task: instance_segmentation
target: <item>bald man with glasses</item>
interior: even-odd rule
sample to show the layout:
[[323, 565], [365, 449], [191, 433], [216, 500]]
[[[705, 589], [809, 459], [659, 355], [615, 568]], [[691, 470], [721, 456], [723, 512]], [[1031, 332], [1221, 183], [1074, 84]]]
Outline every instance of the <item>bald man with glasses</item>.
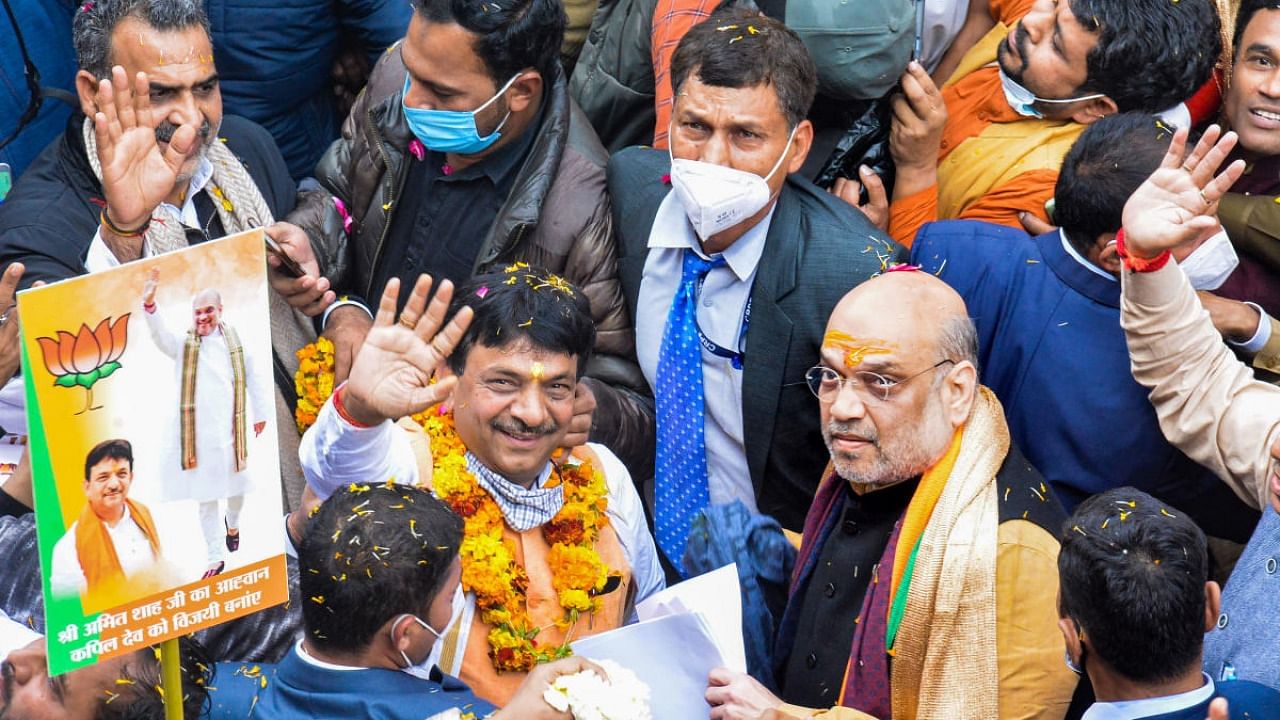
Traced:
[[776, 642], [781, 690], [776, 696], [750, 677], [722, 669], [713, 672], [707, 694], [715, 718], [754, 717], [769, 710], [797, 718], [926, 717], [969, 718], [1008, 717], [1058, 719], [1064, 717], [1077, 681], [1064, 664], [1056, 614], [1058, 530], [1066, 515], [1044, 480], [1012, 444], [999, 401], [977, 379], [977, 335], [961, 297], [935, 276], [908, 268], [886, 273], [848, 292], [832, 312], [821, 347], [821, 364], [808, 371], [805, 380], [819, 403], [822, 430], [831, 461], [808, 515], [789, 599]]

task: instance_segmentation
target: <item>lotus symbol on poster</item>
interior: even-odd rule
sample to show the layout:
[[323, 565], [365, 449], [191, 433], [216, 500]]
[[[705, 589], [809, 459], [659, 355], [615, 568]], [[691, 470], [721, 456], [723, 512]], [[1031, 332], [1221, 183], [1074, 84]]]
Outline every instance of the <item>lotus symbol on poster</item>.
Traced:
[[129, 312], [112, 321], [110, 317], [102, 319], [92, 331], [85, 323], [76, 334], [60, 329], [56, 338], [38, 337], [45, 367], [49, 373], [55, 377], [54, 385], [67, 388], [78, 386], [85, 388], [87, 394], [85, 407], [77, 415], [102, 407], [93, 405], [92, 386], [121, 368], [120, 359], [126, 349]]

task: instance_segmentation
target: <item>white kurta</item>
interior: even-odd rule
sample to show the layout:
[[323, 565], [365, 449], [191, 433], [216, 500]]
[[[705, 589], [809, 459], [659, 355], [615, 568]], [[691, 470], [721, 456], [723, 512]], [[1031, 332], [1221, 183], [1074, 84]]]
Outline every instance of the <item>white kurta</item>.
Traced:
[[[126, 508], [124, 517], [113, 527], [107, 524], [107, 531], [125, 577], [133, 577], [153, 567], [157, 559], [145, 534]], [[51, 565], [50, 585], [54, 595], [67, 596], [84, 593], [88, 584], [79, 560], [75, 539], [78, 521], [73, 523], [55, 545]]]
[[[230, 358], [224, 336], [218, 329], [202, 339], [196, 370], [196, 408], [195, 427], [197, 466], [189, 470], [181, 469], [181, 448], [180, 403], [185, 332], [181, 335], [170, 332], [156, 313], [144, 312], [153, 340], [159, 349], [174, 361], [173, 406], [166, 445], [174, 450], [162, 484], [162, 501], [186, 500], [209, 501], [242, 495], [248, 491], [250, 479], [248, 470], [235, 472], [233, 413], [234, 409], [233, 378]], [[263, 386], [255, 372], [256, 366], [243, 336], [246, 390], [245, 434], [247, 443], [254, 437], [253, 425], [264, 417], [271, 398], [262, 396]]]

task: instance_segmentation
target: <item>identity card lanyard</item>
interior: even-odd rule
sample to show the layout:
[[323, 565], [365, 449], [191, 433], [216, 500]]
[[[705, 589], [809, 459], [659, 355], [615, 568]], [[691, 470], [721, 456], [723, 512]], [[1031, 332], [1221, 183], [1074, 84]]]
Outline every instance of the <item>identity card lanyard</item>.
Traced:
[[[736, 370], [742, 370], [745, 357], [745, 339], [749, 325], [752, 301], [749, 294], [743, 313], [737, 351], [722, 347], [706, 336], [701, 329], [697, 320], [696, 305], [694, 315], [694, 325], [700, 342], [703, 348], [717, 357], [728, 359]], [[706, 276], [702, 275], [698, 280], [695, 290], [695, 304], [700, 296]]]

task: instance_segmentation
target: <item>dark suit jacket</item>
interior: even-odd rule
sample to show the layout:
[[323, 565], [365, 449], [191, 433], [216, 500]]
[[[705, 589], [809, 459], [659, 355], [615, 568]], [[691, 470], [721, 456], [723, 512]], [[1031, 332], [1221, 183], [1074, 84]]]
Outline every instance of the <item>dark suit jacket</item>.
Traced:
[[[804, 373], [817, 363], [827, 320], [836, 303], [851, 289], [882, 269], [882, 258], [889, 262], [905, 260], [905, 251], [852, 207], [794, 175], [788, 178], [778, 199], [751, 294], [752, 310], [742, 382], [744, 437], [748, 464], [760, 512], [776, 517], [784, 527], [799, 532], [829, 456], [820, 431], [818, 402], [805, 385]], [[619, 238], [619, 272], [629, 310], [634, 318], [652, 224], [658, 207], [669, 191], [667, 151], [631, 147], [612, 156], [608, 170], [608, 185], [613, 203], [614, 226]]]

